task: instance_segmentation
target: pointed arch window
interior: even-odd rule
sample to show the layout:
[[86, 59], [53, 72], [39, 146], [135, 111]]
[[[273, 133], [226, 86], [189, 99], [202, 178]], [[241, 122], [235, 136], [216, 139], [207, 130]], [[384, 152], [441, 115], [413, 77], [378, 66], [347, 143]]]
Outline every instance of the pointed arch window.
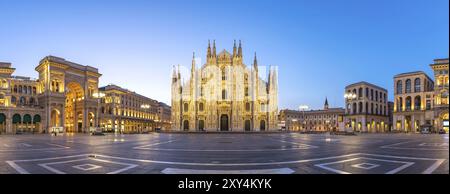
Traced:
[[222, 90], [222, 100], [226, 100], [226, 90]]
[[221, 73], [223, 82], [225, 79], [226, 81], [226, 73], [225, 68], [222, 68]]

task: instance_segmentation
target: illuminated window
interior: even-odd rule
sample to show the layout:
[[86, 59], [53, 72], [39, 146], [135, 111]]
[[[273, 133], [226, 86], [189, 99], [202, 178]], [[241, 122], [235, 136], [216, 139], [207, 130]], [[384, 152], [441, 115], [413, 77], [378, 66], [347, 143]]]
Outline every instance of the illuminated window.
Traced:
[[405, 98], [407, 99], [404, 100], [406, 100], [405, 104], [406, 106], [406, 110], [411, 110], [411, 97], [409, 96]]
[[416, 110], [420, 110], [421, 108], [421, 97], [420, 96], [416, 96], [414, 100], [414, 109]]

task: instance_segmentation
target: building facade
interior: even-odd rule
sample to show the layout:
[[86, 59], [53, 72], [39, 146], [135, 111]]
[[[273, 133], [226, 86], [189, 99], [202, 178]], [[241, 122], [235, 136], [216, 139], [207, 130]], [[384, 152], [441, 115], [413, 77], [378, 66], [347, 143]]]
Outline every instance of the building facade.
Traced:
[[99, 88], [99, 90], [102, 95], [100, 107], [100, 125], [105, 131], [125, 133], [139, 133], [152, 131], [159, 126], [160, 116], [158, 113], [159, 107], [159, 102], [131, 91], [115, 85], [109, 85]]
[[[104, 124], [109, 122], [110, 116], [107, 108], [113, 107], [110, 102], [114, 93], [108, 89], [108, 86], [103, 88], [104, 92], [99, 91], [98, 83], [101, 75], [96, 68], [79, 64], [54, 56], [48, 56], [43, 58], [35, 69], [39, 74], [39, 79], [33, 79], [26, 77], [13, 76], [15, 69], [11, 67], [11, 63], [0, 63], [0, 133], [6, 133], [11, 134], [25, 132], [42, 133], [55, 131], [62, 132], [89, 132], [95, 128], [100, 127], [100, 123], [107, 129], [111, 129]], [[151, 115], [157, 115], [158, 104], [156, 101], [156, 105], [146, 112], [134, 109], [131, 105], [120, 106], [121, 109], [127, 110], [128, 115], [135, 115], [129, 119], [138, 119], [149, 118], [153, 123], [157, 116], [150, 116], [146, 113], [151, 110], [155, 112]], [[134, 104], [139, 107], [145, 102], [146, 105], [149, 100], [141, 100], [133, 101], [133, 103], [142, 103], [138, 105]], [[138, 124], [130, 128], [130, 130], [138, 130], [141, 126]], [[119, 109], [110, 109], [118, 114]], [[138, 99], [145, 99], [142, 97], [134, 97]], [[125, 123], [121, 129], [125, 130]], [[138, 96], [137, 94], [133, 95], [128, 96]], [[110, 124], [113, 125], [112, 119]]]
[[403, 132], [420, 132], [424, 130], [431, 130], [431, 132], [435, 132], [444, 131], [448, 133], [449, 129], [449, 120], [448, 116], [449, 102], [448, 98], [449, 84], [449, 77], [448, 68], [449, 60], [448, 59], [435, 59], [433, 64], [429, 64], [434, 74], [434, 80], [423, 72], [419, 71], [399, 74], [394, 77], [395, 102], [394, 107], [394, 129]]
[[394, 126], [394, 130], [409, 132], [419, 132], [421, 126], [433, 124], [434, 116], [433, 108], [434, 88], [434, 83], [432, 79], [422, 71], [415, 71], [417, 72], [402, 73], [394, 76], [394, 89], [395, 93], [394, 98], [394, 114], [393, 118]]
[[384, 132], [389, 131], [388, 100], [388, 94], [387, 90], [383, 88], [373, 84], [366, 82], [358, 82], [345, 87], [345, 128], [350, 129], [357, 132]]
[[270, 67], [267, 82], [259, 77], [259, 69], [255, 55], [252, 67], [248, 68], [243, 62], [243, 56], [241, 42], [237, 48], [235, 41], [232, 54], [225, 50], [216, 54], [215, 40], [212, 49], [208, 42], [206, 58], [206, 63], [197, 69], [196, 64], [195, 57], [193, 57], [189, 80], [185, 82], [181, 79], [179, 67], [174, 69], [172, 80], [172, 129], [183, 131], [265, 131], [277, 129], [278, 121], [278, 99], [277, 70]]
[[434, 91], [434, 125], [436, 130], [444, 130], [447, 134], [449, 131], [449, 59], [447, 58], [445, 59], [435, 59], [433, 64], [430, 65], [433, 71], [435, 80]]
[[168, 105], [162, 102], [159, 102], [158, 110], [158, 114], [159, 116], [157, 122], [160, 125], [156, 126], [161, 130], [166, 131], [171, 130], [171, 107]]
[[0, 134], [13, 133], [29, 132], [33, 133], [41, 131], [43, 123], [46, 123], [45, 110], [41, 107], [38, 99], [39, 89], [38, 82], [28, 77], [12, 76], [16, 68], [12, 68], [10, 63], [0, 63]]
[[344, 108], [329, 108], [327, 98], [324, 104], [324, 109], [320, 110], [315, 110], [301, 111], [285, 109], [280, 111], [280, 114], [279, 118], [280, 122], [284, 124], [285, 129], [289, 131], [300, 131], [304, 132], [308, 131], [327, 132], [338, 131], [343, 128], [343, 120], [345, 112]]

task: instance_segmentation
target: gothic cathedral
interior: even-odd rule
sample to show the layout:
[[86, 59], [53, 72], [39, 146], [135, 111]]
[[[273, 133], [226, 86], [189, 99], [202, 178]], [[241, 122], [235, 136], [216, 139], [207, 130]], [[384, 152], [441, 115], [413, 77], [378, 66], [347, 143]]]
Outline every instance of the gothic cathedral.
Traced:
[[216, 46], [214, 40], [212, 48], [209, 42], [207, 50], [206, 63], [199, 68], [196, 67], [196, 62], [195, 55], [193, 56], [189, 79], [185, 80], [181, 78], [180, 67], [174, 67], [172, 78], [172, 130], [177, 131], [250, 131], [270, 131], [277, 130], [278, 126], [278, 96], [277, 69], [274, 67], [268, 67], [268, 76], [267, 80], [261, 79], [259, 75], [264, 74], [266, 69], [262, 66], [258, 66], [255, 52], [253, 64], [249, 69], [243, 62], [243, 56], [241, 43], [239, 40], [239, 47], [237, 47], [235, 41], [232, 54], [224, 50], [216, 55]]

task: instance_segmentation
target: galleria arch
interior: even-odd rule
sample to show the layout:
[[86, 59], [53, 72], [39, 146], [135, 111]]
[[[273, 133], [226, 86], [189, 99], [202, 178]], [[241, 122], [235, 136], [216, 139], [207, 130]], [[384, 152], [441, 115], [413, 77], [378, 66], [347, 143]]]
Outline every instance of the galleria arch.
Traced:
[[89, 132], [90, 127], [98, 127], [98, 99], [96, 99], [94, 94], [98, 92], [98, 80], [101, 75], [96, 68], [82, 65], [67, 61], [61, 58], [50, 56], [44, 58], [36, 68], [39, 73], [39, 78], [42, 91], [39, 91], [45, 94], [40, 97], [39, 101], [46, 103], [46, 115], [47, 117], [44, 130], [49, 132], [56, 127], [67, 132]]

